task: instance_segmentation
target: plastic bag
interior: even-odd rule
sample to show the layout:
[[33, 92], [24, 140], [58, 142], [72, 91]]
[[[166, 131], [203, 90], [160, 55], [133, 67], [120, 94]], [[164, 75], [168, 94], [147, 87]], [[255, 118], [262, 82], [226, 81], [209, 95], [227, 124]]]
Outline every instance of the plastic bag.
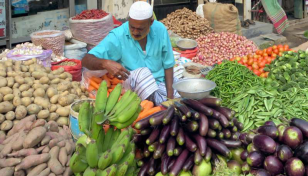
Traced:
[[203, 18], [204, 18], [204, 13], [203, 8], [204, 4], [200, 4], [200, 6], [199, 4], [196, 10], [196, 14]]
[[11, 50], [7, 55], [6, 57], [9, 59], [11, 59], [17, 61], [25, 61], [29, 60], [33, 58], [35, 58], [37, 59], [37, 63], [44, 66], [45, 67], [51, 67], [51, 60], [52, 50], [44, 50], [41, 54], [33, 55], [23, 55], [19, 54], [17, 55], [13, 55], [14, 50]]
[[80, 60], [86, 55], [87, 51], [87, 44], [83, 42], [81, 42], [77, 40], [72, 39], [72, 40], [69, 41], [74, 44], [69, 45], [65, 45], [64, 50], [64, 56], [67, 58], [72, 59], [76, 59]]
[[63, 56], [65, 40], [65, 36], [63, 32], [58, 30], [42, 30], [44, 31], [40, 31], [32, 33], [30, 36], [33, 43], [38, 46], [42, 46], [45, 49], [51, 49], [54, 53], [55, 54], [59, 56]]
[[106, 70], [94, 70], [96, 71], [85, 69], [87, 68], [82, 68], [84, 69], [82, 73], [82, 76], [81, 85], [85, 87], [86, 88], [90, 87], [89, 86], [89, 79], [93, 77], [101, 77], [109, 72]]
[[72, 33], [75, 39], [79, 40], [88, 44], [95, 45], [97, 45], [101, 40], [105, 38], [114, 27], [113, 19], [111, 14], [109, 13], [107, 16], [101, 19], [97, 19], [79, 20], [74, 20], [71, 18], [69, 19], [70, 27]]
[[[51, 70], [56, 70], [61, 67], [64, 68], [65, 71], [71, 73], [73, 78], [73, 81], [81, 81], [82, 73], [82, 65], [80, 60], [72, 59], [64, 59], [64, 60], [57, 62], [53, 62], [52, 65]], [[73, 66], [60, 65], [58, 64], [62, 63], [65, 62], [73, 62], [77, 64]]]
[[176, 42], [181, 39], [183, 39], [178, 35], [173, 32], [174, 31], [168, 30], [169, 37], [172, 45], [172, 47], [177, 47]]

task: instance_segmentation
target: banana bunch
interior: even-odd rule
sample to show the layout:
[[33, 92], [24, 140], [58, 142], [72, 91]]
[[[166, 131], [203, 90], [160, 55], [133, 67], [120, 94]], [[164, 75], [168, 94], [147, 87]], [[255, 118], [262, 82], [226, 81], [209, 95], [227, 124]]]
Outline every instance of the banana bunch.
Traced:
[[101, 130], [97, 141], [88, 137], [85, 135], [79, 138], [76, 144], [76, 151], [71, 158], [70, 163], [70, 167], [75, 175], [84, 176], [129, 176], [136, 175], [135, 146], [134, 142], [132, 141], [132, 137], [135, 131], [130, 127], [122, 131], [119, 129], [114, 130], [113, 128], [109, 128], [105, 135], [104, 130]]

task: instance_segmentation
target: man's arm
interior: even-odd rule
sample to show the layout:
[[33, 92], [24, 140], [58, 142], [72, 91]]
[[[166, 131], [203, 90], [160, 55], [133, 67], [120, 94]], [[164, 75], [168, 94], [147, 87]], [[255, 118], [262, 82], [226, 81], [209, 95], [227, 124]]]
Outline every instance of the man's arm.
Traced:
[[172, 99], [174, 98], [174, 91], [172, 87], [173, 83], [173, 67], [172, 67], [168, 69], [165, 69], [165, 81], [167, 93], [167, 98]]

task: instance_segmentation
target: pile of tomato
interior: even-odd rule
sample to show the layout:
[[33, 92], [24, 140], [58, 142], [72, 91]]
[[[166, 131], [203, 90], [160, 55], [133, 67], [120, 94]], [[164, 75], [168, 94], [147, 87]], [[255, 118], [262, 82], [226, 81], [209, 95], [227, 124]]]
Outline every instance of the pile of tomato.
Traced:
[[268, 72], [266, 72], [263, 70], [266, 64], [270, 64], [277, 56], [282, 56], [283, 52], [287, 51], [291, 51], [290, 50], [288, 45], [275, 45], [273, 46], [263, 50], [259, 50], [253, 55], [249, 55], [242, 57], [236, 57], [229, 60], [232, 61], [236, 61], [240, 64], [244, 65], [245, 66], [249, 69], [251, 70], [257, 75], [261, 77], [265, 78], [268, 76]]

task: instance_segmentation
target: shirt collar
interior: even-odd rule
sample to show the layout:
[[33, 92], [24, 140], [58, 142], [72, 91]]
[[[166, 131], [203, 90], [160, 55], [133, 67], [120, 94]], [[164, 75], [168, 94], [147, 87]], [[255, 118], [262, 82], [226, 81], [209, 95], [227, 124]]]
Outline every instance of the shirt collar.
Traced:
[[[126, 36], [130, 39], [132, 39], [129, 29], [129, 22], [127, 21], [125, 25], [127, 26], [125, 26]], [[150, 31], [148, 35], [152, 38], [154, 38], [156, 36], [156, 32], [154, 31], [152, 26], [154, 25], [152, 24], [151, 28], [150, 26]], [[156, 21], [152, 22], [154, 23]]]

